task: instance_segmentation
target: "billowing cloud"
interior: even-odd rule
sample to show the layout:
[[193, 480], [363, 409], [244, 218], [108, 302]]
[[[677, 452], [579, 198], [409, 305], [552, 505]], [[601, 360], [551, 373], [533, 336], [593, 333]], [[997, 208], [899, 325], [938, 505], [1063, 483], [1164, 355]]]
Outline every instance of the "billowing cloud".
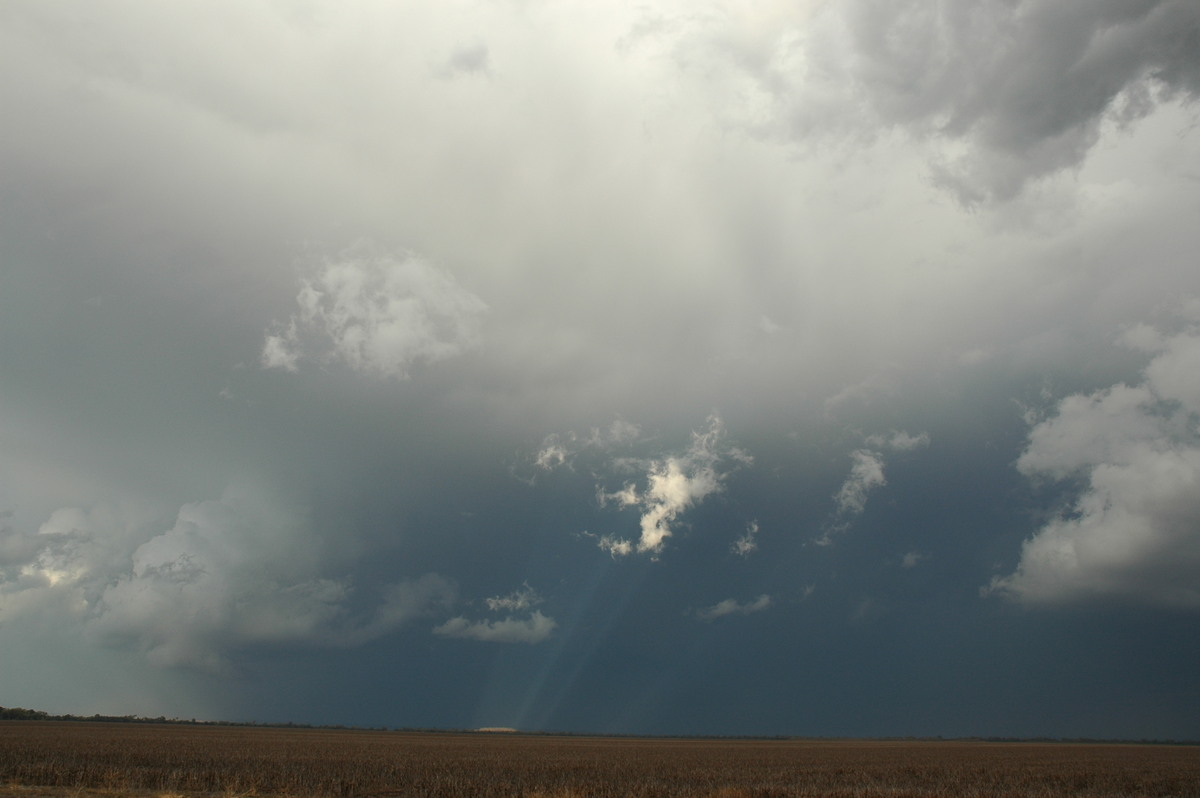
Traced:
[[352, 590], [347, 580], [321, 576], [319, 543], [304, 516], [245, 491], [231, 491], [221, 498], [182, 506], [170, 530], [157, 533], [130, 522], [127, 516], [103, 507], [89, 512], [72, 508], [57, 510], [35, 535], [21, 538], [10, 530], [4, 535], [6, 557], [0, 591], [5, 600], [0, 618], [45, 611], [62, 612], [82, 624], [85, 635], [101, 644], [139, 650], [154, 664], [220, 671], [229, 667], [232, 653], [243, 647], [287, 643], [322, 646], [356, 645], [390, 632], [412, 618], [449, 604], [454, 586], [436, 574], [386, 586], [370, 618], [352, 618], [347, 607]]
[[661, 553], [679, 515], [720, 490], [728, 471], [718, 468], [723, 461], [731, 461], [734, 466], [751, 464], [752, 458], [740, 449], [727, 445], [724, 425], [717, 415], [708, 418], [708, 428], [701, 432], [693, 432], [691, 446], [684, 453], [648, 461], [643, 488], [629, 482], [613, 492], [599, 491], [598, 496], [602, 506], [611, 503], [621, 508], [637, 508], [640, 512], [640, 535], [636, 541], [609, 535], [599, 537], [598, 546], [615, 556], [626, 556], [634, 552], [653, 555]]
[[342, 361], [357, 371], [404, 379], [413, 364], [436, 362], [455, 356], [476, 344], [485, 303], [458, 285], [452, 276], [416, 255], [382, 255], [363, 250], [348, 250], [337, 257], [326, 261], [314, 278], [302, 280], [297, 299], [300, 311], [284, 323], [277, 323], [266, 336], [260, 359], [264, 367], [296, 371], [302, 359]]
[[442, 636], [472, 639], [487, 642], [536, 644], [550, 637], [557, 625], [553, 618], [546, 616], [538, 609], [525, 618], [508, 617], [498, 620], [485, 620], [471, 621], [462, 616], [457, 616], [434, 628], [434, 633]]
[[1200, 409], [1200, 329], [1193, 327], [1176, 335], [1136, 335], [1142, 346], [1157, 350], [1138, 385], [1117, 384], [1092, 393], [1071, 395], [1060, 401], [1053, 416], [1034, 426], [1017, 466], [1027, 477], [1053, 480], [1078, 479], [1083, 486], [1069, 507], [1024, 543], [1016, 571], [994, 580], [987, 591], [1031, 604], [1054, 604], [1104, 598], [1200, 610], [1200, 437], [1195, 426]]
[[1111, 2], [1046, 0], [1018, 3], [995, 0], [957, 4], [857, 0], [826, 4], [814, 18], [800, 6], [765, 25], [735, 27], [727, 17], [713, 17], [720, 30], [693, 23], [678, 48], [695, 59], [697, 52], [719, 52], [746, 81], [728, 81], [727, 104], [742, 122], [769, 134], [801, 139], [855, 131], [867, 139], [881, 129], [899, 127], [930, 146], [933, 179], [966, 203], [1013, 198], [1031, 181], [1080, 165], [1099, 139], [1103, 124], [1126, 126], [1148, 115], [1161, 103], [1200, 95], [1200, 7], [1190, 0]]
[[761, 594], [756, 599], [742, 603], [731, 598], [723, 600], [712, 606], [696, 611], [696, 617], [705, 622], [732, 615], [748, 615], [766, 610], [773, 604], [769, 594]]

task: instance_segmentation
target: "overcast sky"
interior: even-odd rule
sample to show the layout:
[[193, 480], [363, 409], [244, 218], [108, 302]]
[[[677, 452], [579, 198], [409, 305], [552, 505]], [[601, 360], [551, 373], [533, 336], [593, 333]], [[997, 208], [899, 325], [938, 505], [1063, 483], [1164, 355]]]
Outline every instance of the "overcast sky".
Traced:
[[1194, 0], [1026, 0], [703, 3], [393, 2], [13, 2], [0, 4], [0, 705], [64, 712], [451, 728], [492, 726], [600, 732], [837, 735], [1028, 735], [1200, 739], [1200, 8]]

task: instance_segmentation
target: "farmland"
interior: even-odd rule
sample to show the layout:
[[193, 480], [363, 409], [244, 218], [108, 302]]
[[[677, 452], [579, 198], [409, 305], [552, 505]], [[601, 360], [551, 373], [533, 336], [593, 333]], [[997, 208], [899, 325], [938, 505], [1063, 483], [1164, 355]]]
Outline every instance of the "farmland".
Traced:
[[4, 796], [90, 798], [101, 796], [317, 796], [397, 798], [404, 796], [509, 796], [519, 798], [715, 796], [719, 798], [841, 796], [901, 798], [923, 796], [1200, 796], [1200, 747], [1114, 744], [794, 740], [639, 739], [495, 734], [466, 734], [143, 724], [35, 722], [0, 722], [0, 779]]

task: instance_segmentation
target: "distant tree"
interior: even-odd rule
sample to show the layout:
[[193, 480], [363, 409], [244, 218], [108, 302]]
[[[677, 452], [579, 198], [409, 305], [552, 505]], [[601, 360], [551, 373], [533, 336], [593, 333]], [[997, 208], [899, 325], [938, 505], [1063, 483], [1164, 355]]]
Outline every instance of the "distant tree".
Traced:
[[47, 712], [17, 707], [10, 708], [0, 707], [0, 720], [45, 720], [50, 717]]

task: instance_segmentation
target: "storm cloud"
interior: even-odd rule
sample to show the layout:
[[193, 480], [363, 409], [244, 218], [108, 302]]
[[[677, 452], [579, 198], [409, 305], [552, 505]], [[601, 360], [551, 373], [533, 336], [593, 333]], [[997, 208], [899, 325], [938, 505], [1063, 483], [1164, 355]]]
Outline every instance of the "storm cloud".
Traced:
[[954, 5], [916, 1], [895, 3], [859, 0], [822, 7], [807, 25], [796, 24], [808, 13], [781, 14], [777, 26], [737, 38], [711, 30], [696, 34], [743, 71], [762, 98], [746, 123], [799, 141], [834, 130], [872, 137], [893, 126], [927, 145], [932, 180], [966, 205], [1014, 199], [1030, 183], [1065, 169], [1077, 169], [1100, 140], [1104, 126], [1127, 127], [1150, 115], [1159, 104], [1200, 94], [1200, 58], [1196, 44], [1200, 10], [1186, 0], [1146, 0], [1142, 2], [1005, 2], [993, 0]]
[[400, 726], [726, 734], [1198, 737], [1197, 608], [1198, 341], [1200, 9], [1190, 0], [681, 3], [646, 5], [310, 3], [280, 8], [232, 2], [51, 4], [22, 0], [0, 6], [0, 175], [0, 702], [57, 711]]

